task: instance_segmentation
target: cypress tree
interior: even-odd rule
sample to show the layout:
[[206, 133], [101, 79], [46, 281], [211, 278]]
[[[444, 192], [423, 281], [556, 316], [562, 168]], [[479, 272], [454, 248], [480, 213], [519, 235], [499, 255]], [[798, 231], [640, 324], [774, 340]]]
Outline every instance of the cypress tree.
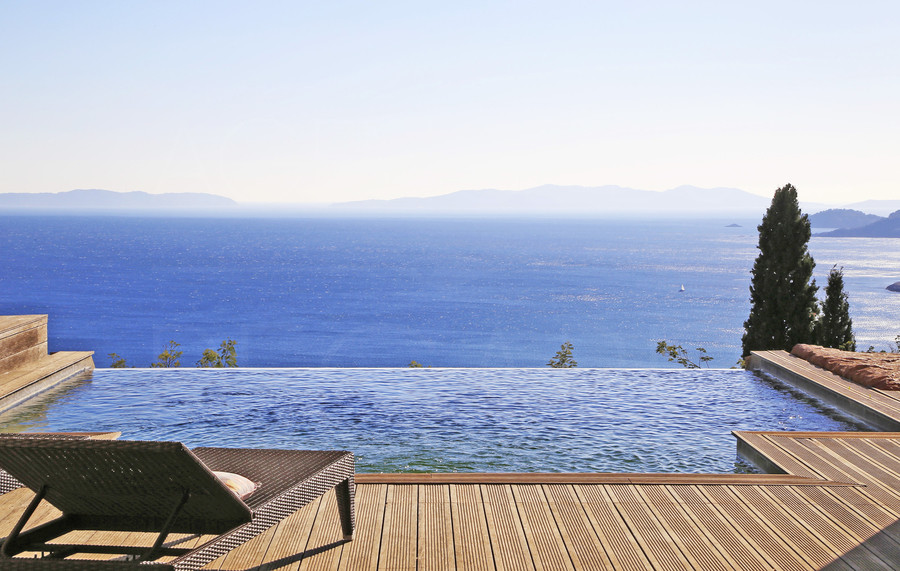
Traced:
[[852, 321], [849, 314], [849, 304], [848, 297], [843, 287], [843, 271], [835, 266], [830, 271], [826, 288], [826, 296], [822, 308], [822, 316], [818, 325], [818, 343], [825, 347], [837, 348], [848, 351], [856, 351], [855, 339], [852, 330]]
[[796, 188], [788, 184], [776, 190], [771, 204], [758, 227], [760, 252], [753, 265], [750, 289], [751, 311], [744, 324], [745, 332], [742, 339], [743, 355], [749, 355], [752, 350], [791, 349], [795, 343], [814, 343], [816, 339], [816, 320], [818, 312], [817, 287], [814, 280], [810, 282], [815, 264], [807, 248], [811, 232], [808, 217], [800, 211]]

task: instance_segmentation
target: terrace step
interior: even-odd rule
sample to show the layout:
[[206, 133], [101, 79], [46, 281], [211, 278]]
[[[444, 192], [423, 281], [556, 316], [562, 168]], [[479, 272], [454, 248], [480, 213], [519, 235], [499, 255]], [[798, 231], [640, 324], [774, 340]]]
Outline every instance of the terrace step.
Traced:
[[22, 315], [18, 316], [0, 316], [0, 373], [6, 372], [31, 363], [35, 363], [48, 355], [47, 315]]
[[0, 413], [77, 374], [94, 370], [94, 365], [92, 357], [93, 352], [58, 352], [45, 356], [36, 362], [28, 363], [17, 368], [0, 373]]

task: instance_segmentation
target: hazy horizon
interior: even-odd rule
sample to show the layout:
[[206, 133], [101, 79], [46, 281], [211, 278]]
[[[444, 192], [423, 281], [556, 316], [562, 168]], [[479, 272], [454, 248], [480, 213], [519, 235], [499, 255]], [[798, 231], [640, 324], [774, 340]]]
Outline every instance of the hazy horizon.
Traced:
[[[432, 216], [437, 215], [513, 216], [517, 215], [611, 217], [619, 215], [630, 218], [643, 216], [664, 217], [757, 216], [769, 206], [770, 198], [734, 188], [702, 188], [691, 185], [683, 185], [663, 191], [656, 191], [611, 185], [597, 186], [548, 184], [526, 189], [491, 189], [461, 190], [437, 196], [308, 203], [296, 202], [236, 201], [219, 194], [128, 191], [105, 189], [82, 189], [45, 193], [0, 193], [0, 213], [35, 212], [108, 212], [129, 211], [134, 213], [164, 211], [214, 215], [264, 215], [281, 212], [285, 214], [372, 215]], [[801, 207], [809, 214], [835, 208], [848, 208], [885, 216], [900, 208], [900, 200], [857, 201], [826, 204], [801, 200]], [[37, 202], [29, 198], [38, 196], [47, 198]]]
[[90, 187], [128, 191], [215, 193], [241, 202], [314, 203], [442, 195], [464, 189], [527, 189], [547, 183], [597, 186], [611, 183], [658, 191], [685, 184], [739, 188], [764, 197], [789, 181], [804, 200], [829, 204], [897, 197], [900, 114], [896, 113], [900, 76], [892, 56], [900, 47], [896, 26], [900, 5], [873, 2], [807, 5], [765, 2], [749, 5], [649, 2], [638, 4], [543, 2], [515, 6], [487, 2], [413, 6], [397, 3], [187, 3], [167, 1], [140, 4], [105, 1], [37, 3], [6, 1], [0, 28], [0, 54], [6, 87], [0, 93], [4, 129], [0, 142], [1, 192], [38, 193]]

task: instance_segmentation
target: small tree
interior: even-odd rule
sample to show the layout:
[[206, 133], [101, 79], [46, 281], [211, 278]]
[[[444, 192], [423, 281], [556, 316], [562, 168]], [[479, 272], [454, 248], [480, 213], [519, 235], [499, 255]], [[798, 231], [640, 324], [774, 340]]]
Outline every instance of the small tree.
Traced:
[[110, 368], [126, 368], [127, 366], [125, 358], [121, 357], [116, 353], [109, 353], [108, 357], [111, 361]]
[[228, 339], [222, 342], [218, 350], [218, 352], [212, 349], [208, 349], [204, 350], [201, 358], [197, 363], [197, 367], [205, 368], [208, 367], [218, 368], [229, 367], [237, 367], [236, 356], [236, 341]]
[[818, 306], [815, 281], [810, 282], [815, 264], [807, 249], [807, 244], [811, 235], [809, 219], [800, 211], [796, 188], [788, 184], [777, 190], [759, 226], [759, 254], [753, 265], [750, 289], [751, 311], [744, 324], [745, 332], [742, 339], [743, 356], [754, 350], [782, 349], [789, 351], [796, 343], [815, 343]]
[[176, 348], [180, 345], [173, 340], [170, 340], [164, 348], [163, 352], [157, 357], [158, 361], [151, 364], [151, 368], [171, 368], [180, 366], [180, 362], [179, 360], [183, 352]]
[[561, 345], [561, 348], [547, 364], [547, 366], [554, 368], [572, 368], [577, 367], [577, 363], [573, 358], [573, 347], [572, 343], [568, 341]]
[[835, 348], [848, 351], [856, 351], [856, 344], [852, 329], [852, 321], [849, 314], [849, 303], [847, 294], [844, 290], [842, 269], [838, 269], [836, 264], [830, 271], [826, 288], [826, 295], [822, 308], [822, 316], [818, 323], [818, 343], [825, 347]]
[[[885, 349], [878, 352], [882, 353], [900, 353], [900, 335], [896, 335], [894, 340], [894, 344], [888, 343], [886, 351]], [[870, 345], [866, 352], [871, 353], [876, 352], [874, 346]]]
[[[680, 345], [670, 345], [664, 340], [659, 341], [656, 349], [656, 353], [668, 356], [668, 361], [678, 363], [684, 367], [692, 369], [697, 368], [701, 368], [701, 365], [696, 362], [691, 360], [687, 351]], [[698, 356], [697, 360], [708, 368], [709, 362], [713, 360], [713, 357], [708, 355], [706, 349], [702, 347], [697, 347]]]

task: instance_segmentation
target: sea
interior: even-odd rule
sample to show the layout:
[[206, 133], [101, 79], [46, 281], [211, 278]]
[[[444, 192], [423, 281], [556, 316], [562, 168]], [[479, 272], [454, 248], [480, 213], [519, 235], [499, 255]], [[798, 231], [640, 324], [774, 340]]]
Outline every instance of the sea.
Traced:
[[[293, 218], [218, 218], [83, 216], [0, 216], [0, 314], [49, 314], [49, 350], [92, 350], [98, 367], [109, 367], [114, 352], [130, 366], [148, 367], [172, 340], [179, 344], [181, 366], [193, 367], [206, 349], [234, 339], [239, 367], [405, 367], [413, 361], [430, 367], [545, 367], [564, 343], [570, 342], [579, 367], [645, 368], [678, 366], [655, 352], [659, 340], [683, 346], [695, 360], [701, 346], [713, 357], [710, 367], [727, 368], [738, 362], [743, 323], [749, 312], [750, 270], [757, 252], [757, 220], [713, 219], [691, 220]], [[886, 349], [900, 332], [900, 295], [884, 288], [900, 279], [900, 243], [898, 239], [813, 237], [809, 243], [822, 296], [830, 267], [842, 267], [858, 346]]]

